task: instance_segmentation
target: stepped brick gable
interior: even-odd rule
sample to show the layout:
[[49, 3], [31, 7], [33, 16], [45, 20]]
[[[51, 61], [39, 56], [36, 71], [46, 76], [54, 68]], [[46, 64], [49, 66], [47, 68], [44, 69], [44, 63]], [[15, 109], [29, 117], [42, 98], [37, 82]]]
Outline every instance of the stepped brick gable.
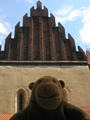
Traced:
[[48, 16], [48, 10], [44, 5], [44, 9], [42, 9], [42, 4], [39, 0], [37, 3], [37, 7], [35, 10], [33, 6], [30, 10], [30, 18], [26, 13], [24, 17], [23, 18], [23, 27], [20, 27], [20, 21], [15, 27], [15, 34], [14, 38], [10, 37], [12, 36], [12, 33], [10, 33], [7, 37], [5, 41], [5, 47], [4, 51], [1, 51], [1, 45], [0, 48], [0, 60], [15, 60], [19, 61], [24, 60], [33, 61], [35, 60], [40, 61], [44, 60], [45, 61], [61, 61], [59, 60], [66, 61], [86, 61], [86, 57], [84, 52], [79, 46], [78, 49], [80, 51], [76, 51], [75, 45], [75, 41], [74, 40], [70, 34], [68, 34], [68, 39], [66, 39], [64, 27], [59, 23], [58, 22], [58, 27], [56, 27], [55, 22], [55, 18], [51, 13], [49, 18]]
[[88, 50], [86, 50], [86, 56], [89, 69], [90, 69], [90, 51]]

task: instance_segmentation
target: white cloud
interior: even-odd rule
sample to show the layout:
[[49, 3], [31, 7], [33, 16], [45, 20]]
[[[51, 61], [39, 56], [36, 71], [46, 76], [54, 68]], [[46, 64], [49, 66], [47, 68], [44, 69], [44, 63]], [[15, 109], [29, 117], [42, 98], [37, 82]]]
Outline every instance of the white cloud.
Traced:
[[83, 28], [79, 31], [81, 38], [82, 41], [88, 43], [90, 43], [90, 20], [85, 23]]
[[10, 31], [8, 30], [11, 30], [11, 26], [10, 25], [5, 19], [6, 19], [6, 15], [4, 14], [0, 14], [0, 34], [2, 34], [7, 35]]
[[66, 21], [67, 17], [62, 17], [64, 18], [56, 16], [56, 23], [61, 22], [59, 23], [64, 23]]
[[26, 2], [33, 3], [34, 3], [34, 0], [26, 0]]
[[83, 23], [83, 27], [79, 32], [80, 36], [82, 41], [86, 43], [90, 43], [90, 7], [88, 8], [84, 11], [83, 12], [83, 21], [82, 19]]
[[0, 22], [0, 33], [5, 34], [6, 34], [6, 30], [4, 26], [5, 25]]
[[86, 21], [90, 20], [90, 8], [88, 8], [88, 9], [84, 11], [84, 17], [83, 22], [88, 22]]
[[70, 11], [71, 13], [71, 11], [73, 7], [74, 6], [66, 6], [63, 10], [63, 8], [60, 10], [59, 10], [53, 12], [57, 15], [63, 15], [63, 16], [68, 14]]
[[79, 9], [75, 9], [71, 6], [66, 6], [68, 7], [64, 7], [64, 8], [57, 11], [55, 11], [56, 17], [56, 22], [66, 23], [64, 22], [68, 21], [72, 21], [80, 18], [82, 19], [81, 23], [82, 21], [83, 26], [81, 30], [79, 30], [79, 32], [81, 40], [82, 41], [86, 43], [90, 43], [90, 7], [86, 7], [88, 8], [84, 7]]
[[78, 9], [76, 9], [72, 11], [68, 17], [67, 15], [68, 20], [72, 21], [76, 19], [77, 17], [81, 16], [81, 11]]
[[10, 24], [7, 22], [0, 22], [0, 33], [3, 34], [7, 35], [9, 32], [10, 28]]
[[[81, 10], [77, 9], [73, 9], [73, 6], [67, 6], [63, 8], [63, 9], [55, 11], [54, 12], [56, 15], [56, 22], [66, 23], [64, 22], [68, 21], [72, 21], [79, 17], [80, 15], [81, 17], [82, 12], [81, 14]], [[59, 20], [60, 20], [60, 21], [59, 22]]]
[[4, 50], [4, 44], [6, 36], [9, 34], [12, 29], [11, 28], [10, 24], [5, 20], [6, 16], [7, 15], [1, 14], [0, 17], [0, 45], [2, 45], [2, 50]]

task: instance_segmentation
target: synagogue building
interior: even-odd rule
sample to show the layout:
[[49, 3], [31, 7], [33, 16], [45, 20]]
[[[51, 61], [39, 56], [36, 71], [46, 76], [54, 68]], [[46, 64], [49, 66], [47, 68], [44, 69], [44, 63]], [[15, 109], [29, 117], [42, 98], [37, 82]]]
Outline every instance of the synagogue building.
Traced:
[[19, 21], [15, 27], [15, 35], [13, 39], [12, 37], [12, 33], [9, 34], [5, 40], [5, 48], [3, 52], [1, 49], [1, 44], [0, 47], [0, 115], [7, 114], [13, 114], [23, 109], [28, 105], [31, 93], [30, 89], [28, 87], [31, 82], [34, 82], [41, 77], [46, 76], [52, 76], [58, 79], [59, 80], [63, 80], [65, 83], [65, 88], [63, 89], [63, 93], [66, 100], [70, 103], [79, 107], [84, 110], [86, 109], [90, 110], [90, 73], [89, 69], [90, 61], [90, 54], [87, 50], [87, 53], [89, 57], [86, 56], [84, 51], [83, 50], [79, 45], [78, 48], [78, 52], [76, 49], [75, 41], [73, 37], [69, 34], [68, 33], [68, 38], [66, 38], [65, 29], [60, 22], [59, 24], [58, 22], [58, 26], [56, 26], [55, 18], [52, 14], [48, 15], [48, 10], [44, 5], [44, 9], [42, 9], [42, 4], [39, 0], [37, 3], [37, 7], [38, 8], [34, 9], [34, 5], [30, 10], [30, 16], [29, 18], [27, 13], [23, 17], [23, 26], [21, 27]]

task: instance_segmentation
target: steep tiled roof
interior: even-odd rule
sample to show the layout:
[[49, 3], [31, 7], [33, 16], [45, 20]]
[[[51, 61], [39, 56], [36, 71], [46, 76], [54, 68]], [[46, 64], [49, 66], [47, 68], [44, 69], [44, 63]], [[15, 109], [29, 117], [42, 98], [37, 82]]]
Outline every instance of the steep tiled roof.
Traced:
[[14, 115], [10, 114], [6, 114], [8, 115], [0, 115], [0, 120], [8, 120]]
[[[9, 115], [11, 114], [7, 115], [0, 115], [0, 120], [9, 120], [13, 115], [14, 114]], [[90, 109], [84, 109], [83, 111], [90, 117]]]

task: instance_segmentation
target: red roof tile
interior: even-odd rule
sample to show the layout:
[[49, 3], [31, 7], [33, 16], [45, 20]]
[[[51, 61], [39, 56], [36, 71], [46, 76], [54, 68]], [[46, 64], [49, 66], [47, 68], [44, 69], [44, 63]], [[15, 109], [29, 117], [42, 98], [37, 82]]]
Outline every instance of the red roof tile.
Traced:
[[[13, 115], [14, 114], [11, 114], [7, 115], [0, 115], [0, 120], [9, 120]], [[84, 109], [83, 111], [90, 117], [90, 109]]]
[[0, 115], [0, 120], [9, 120], [13, 115], [12, 114], [8, 115], [9, 114], [5, 115]]
[[83, 111], [90, 117], [90, 109], [84, 109]]

